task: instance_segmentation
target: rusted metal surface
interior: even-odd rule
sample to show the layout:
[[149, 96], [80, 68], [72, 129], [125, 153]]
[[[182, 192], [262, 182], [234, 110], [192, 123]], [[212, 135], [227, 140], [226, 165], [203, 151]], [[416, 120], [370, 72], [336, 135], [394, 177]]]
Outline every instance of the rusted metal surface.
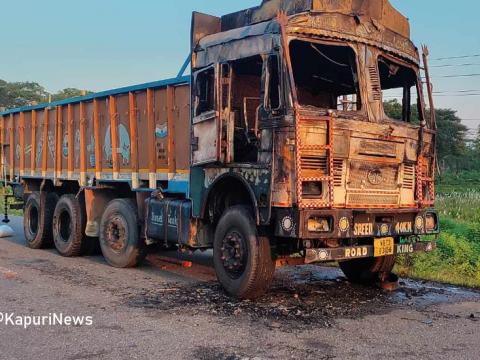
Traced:
[[10, 135], [9, 145], [8, 149], [10, 157], [10, 165], [9, 163], [10, 171], [10, 179], [15, 179], [15, 148], [16, 150], [15, 141], [15, 127], [16, 129], [14, 122], [14, 114], [10, 114], [9, 120], [9, 124], [8, 128]]
[[74, 130], [74, 120], [73, 105], [68, 103], [67, 108], [67, 149], [68, 171], [68, 177], [69, 179], [73, 178], [74, 164], [74, 155], [75, 157], [74, 148], [75, 143]]
[[280, 256], [276, 258], [276, 262], [275, 266], [277, 269], [282, 267], [304, 265], [305, 263], [305, 258], [303, 257], [296, 257], [284, 256]]
[[132, 188], [137, 189], [139, 186], [139, 179], [138, 175], [139, 171], [138, 142], [138, 135], [137, 116], [138, 110], [136, 104], [136, 97], [134, 93], [130, 91], [129, 96], [129, 120], [131, 139], [131, 152], [132, 174]]
[[21, 112], [20, 117], [19, 129], [20, 135], [20, 142], [19, 146], [20, 152], [20, 160], [19, 158], [20, 164], [20, 176], [24, 176], [25, 166], [25, 114]]

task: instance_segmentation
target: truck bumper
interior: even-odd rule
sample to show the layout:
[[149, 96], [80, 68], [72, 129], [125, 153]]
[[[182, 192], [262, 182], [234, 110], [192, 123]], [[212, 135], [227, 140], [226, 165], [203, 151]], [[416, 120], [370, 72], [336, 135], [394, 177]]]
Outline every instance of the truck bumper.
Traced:
[[[338, 261], [383, 256], [388, 255], [400, 255], [411, 254], [415, 252], [432, 252], [436, 247], [436, 243], [431, 241], [425, 242], [421, 241], [421, 242], [398, 244], [393, 244], [393, 254], [391, 252], [387, 253], [378, 250], [377, 245], [362, 245], [350, 247], [326, 248], [306, 249], [305, 264], [318, 263], [316, 262]], [[376, 239], [380, 241], [384, 239]]]
[[279, 237], [307, 240], [323, 240], [342, 239], [347, 240], [367, 238], [401, 237], [406, 238], [414, 236], [439, 234], [439, 218], [436, 210], [426, 209], [370, 209], [366, 210], [344, 209], [314, 210], [284, 209], [276, 208], [274, 212], [275, 226], [275, 235]]

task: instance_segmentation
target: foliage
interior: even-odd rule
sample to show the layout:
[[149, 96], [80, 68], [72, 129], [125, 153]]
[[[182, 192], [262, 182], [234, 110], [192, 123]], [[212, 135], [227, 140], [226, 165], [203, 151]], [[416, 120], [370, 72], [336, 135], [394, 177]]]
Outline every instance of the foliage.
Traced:
[[442, 194], [440, 195], [455, 193], [468, 193], [472, 191], [480, 191], [480, 170], [463, 170], [459, 172], [449, 171], [442, 174], [441, 178], [438, 178], [436, 186], [437, 193]]
[[74, 88], [67, 88], [53, 94], [46, 91], [44, 87], [34, 82], [14, 82], [10, 83], [0, 79], [0, 108], [4, 108], [6, 109], [20, 107], [45, 102], [61, 100], [87, 94], [92, 92], [79, 90]]
[[0, 79], [0, 107], [9, 108], [24, 106], [33, 103], [41, 102], [48, 97], [48, 93], [40, 84], [33, 82], [17, 82], [9, 83]]
[[[438, 127], [437, 144], [438, 158], [443, 169], [449, 169], [454, 167], [458, 170], [471, 166], [471, 162], [468, 156], [468, 151], [466, 135], [468, 130], [466, 126], [461, 123], [461, 119], [457, 116], [456, 111], [451, 109], [436, 109], [437, 129]], [[384, 102], [385, 113], [393, 119], [402, 119], [402, 104], [396, 99]], [[412, 123], [419, 123], [419, 119], [417, 106], [412, 106], [412, 115], [411, 119]], [[426, 117], [430, 118], [429, 110], [427, 110]]]
[[397, 264], [397, 271], [400, 275], [475, 287], [480, 287], [480, 192], [471, 190], [466, 192], [456, 192], [437, 196], [437, 207], [441, 220], [441, 234], [437, 243], [438, 249], [432, 253], [421, 253], [400, 258]]
[[[4, 213], [5, 197], [2, 195], [11, 195], [13, 190], [9, 187], [4, 187], [3, 183], [1, 183], [0, 186], [0, 221], [3, 220]], [[21, 210], [9, 210], [8, 212], [9, 216], [21, 216], [23, 215], [23, 211]], [[14, 200], [10, 198], [9, 203], [15, 202]], [[0, 224], [1, 226], [1, 221]]]
[[58, 101], [70, 98], [87, 95], [93, 93], [89, 91], [85, 91], [74, 88], [66, 88], [52, 95], [52, 101]]
[[472, 149], [475, 154], [480, 154], [480, 125], [477, 130], [476, 136], [472, 142]]

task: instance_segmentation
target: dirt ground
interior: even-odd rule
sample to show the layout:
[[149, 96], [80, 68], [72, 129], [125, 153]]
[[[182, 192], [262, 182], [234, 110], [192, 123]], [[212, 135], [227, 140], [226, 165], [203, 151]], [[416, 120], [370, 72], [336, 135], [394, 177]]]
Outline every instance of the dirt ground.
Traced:
[[136, 269], [122, 270], [109, 267], [100, 256], [71, 259], [62, 258], [53, 250], [40, 251], [27, 249], [24, 245], [21, 218], [14, 218], [12, 224], [17, 234], [14, 238], [0, 239], [0, 313], [15, 313], [15, 316], [60, 314], [72, 316], [92, 316], [92, 326], [30, 326], [26, 328], [0, 322], [0, 359], [29, 359], [34, 358], [57, 359], [198, 359], [202, 360], [273, 359], [476, 359], [480, 358], [480, 292], [425, 282], [402, 280], [400, 290], [390, 293], [374, 288], [366, 288], [350, 284], [337, 269], [314, 266], [286, 268], [277, 272], [270, 293], [260, 300], [239, 302], [228, 297], [216, 282], [209, 252], [191, 257], [194, 263], [191, 268], [184, 268], [157, 254], [150, 254], [144, 267]]

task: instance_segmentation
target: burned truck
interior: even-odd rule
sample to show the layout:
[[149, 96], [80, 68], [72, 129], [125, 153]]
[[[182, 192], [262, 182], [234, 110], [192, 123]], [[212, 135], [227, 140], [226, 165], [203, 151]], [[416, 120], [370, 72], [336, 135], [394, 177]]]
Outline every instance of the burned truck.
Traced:
[[[430, 110], [434, 107], [425, 47], [422, 53], [424, 76], [418, 50], [410, 39], [409, 22], [385, 0], [297, 0], [293, 1], [265, 0], [260, 6], [220, 17], [193, 13], [191, 37], [191, 75], [183, 76], [187, 62], [177, 78], [108, 91], [63, 101], [9, 110], [1, 114], [2, 173], [24, 204], [24, 228], [28, 246], [39, 249], [53, 244], [63, 256], [81, 256], [99, 244], [106, 261], [116, 267], [138, 266], [151, 244], [187, 251], [212, 249], [216, 276], [228, 293], [239, 298], [254, 298], [266, 292], [277, 266], [321, 263], [337, 261], [349, 280], [364, 283], [387, 281], [398, 255], [433, 250], [439, 229], [434, 190], [436, 135], [435, 111], [426, 111], [425, 89]], [[384, 103], [392, 91], [402, 98], [402, 114], [394, 119], [385, 112]]]

